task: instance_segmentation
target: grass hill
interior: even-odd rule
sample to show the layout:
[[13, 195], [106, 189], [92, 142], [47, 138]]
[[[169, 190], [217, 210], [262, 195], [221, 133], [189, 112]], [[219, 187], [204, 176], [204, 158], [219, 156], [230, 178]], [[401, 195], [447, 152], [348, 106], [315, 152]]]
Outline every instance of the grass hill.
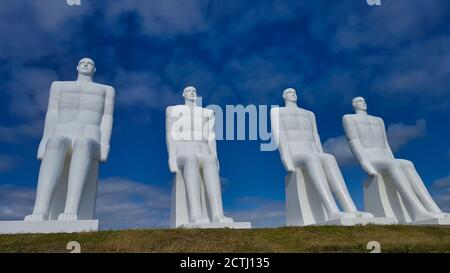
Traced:
[[66, 244], [70, 241], [78, 241], [81, 245], [81, 252], [163, 252], [167, 253], [180, 252], [305, 252], [368, 252], [367, 243], [371, 241], [378, 241], [381, 245], [381, 252], [450, 252], [450, 227], [377, 226], [367, 226], [343, 227], [328, 226], [322, 227], [291, 227], [268, 229], [236, 230], [223, 229], [219, 230], [154, 229], [140, 230], [103, 231], [97, 233], [0, 235], [0, 252], [69, 252], [66, 248]]

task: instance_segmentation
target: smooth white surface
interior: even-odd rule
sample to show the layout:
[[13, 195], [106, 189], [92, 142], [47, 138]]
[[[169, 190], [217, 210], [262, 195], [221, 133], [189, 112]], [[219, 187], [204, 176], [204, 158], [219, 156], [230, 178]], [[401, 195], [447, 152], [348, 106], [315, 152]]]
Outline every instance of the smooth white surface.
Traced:
[[99, 161], [106, 161], [109, 153], [109, 145], [112, 127], [115, 90], [110, 86], [95, 83], [92, 78], [95, 72], [95, 63], [90, 58], [82, 58], [77, 66], [78, 76], [77, 81], [54, 81], [51, 86], [43, 136], [39, 146], [37, 158], [42, 160], [38, 181], [36, 199], [32, 215], [25, 217], [25, 221], [38, 221], [53, 220], [70, 221], [92, 219], [94, 215], [98, 178], [98, 167]]
[[0, 234], [8, 234], [31, 233], [64, 233], [87, 232], [91, 232], [98, 231], [99, 227], [99, 220], [79, 220], [77, 221], [37, 221], [33, 222], [17, 221], [0, 221]]
[[415, 221], [432, 220], [438, 218], [448, 218], [449, 214], [443, 213], [436, 204], [430, 195], [415, 168], [413, 163], [407, 160], [399, 159], [395, 159], [388, 142], [384, 123], [381, 118], [373, 116], [367, 114], [367, 106], [363, 97], [355, 97], [352, 103], [356, 114], [348, 114], [343, 117], [343, 124], [350, 148], [365, 172], [370, 176], [376, 178], [370, 178], [365, 184], [364, 189], [366, 210], [372, 213], [376, 216], [396, 217], [399, 223], [408, 223]]
[[196, 106], [197, 94], [195, 87], [186, 87], [182, 93], [186, 103], [182, 105], [169, 106], [166, 110], [166, 139], [169, 158], [169, 168], [174, 174], [172, 196], [171, 227], [178, 227], [185, 224], [232, 223], [233, 219], [224, 216], [222, 203], [221, 188], [214, 127], [214, 111]]
[[[286, 179], [286, 197], [287, 225], [312, 225], [342, 219], [355, 218], [354, 223], [358, 222], [357, 218], [374, 218], [371, 214], [358, 211], [349, 193], [335, 158], [330, 154], [324, 153], [318, 132], [314, 113], [310, 111], [297, 107], [297, 95], [294, 89], [290, 88], [282, 92], [286, 107], [272, 107], [271, 112], [271, 121], [273, 137], [278, 145], [281, 158], [286, 170], [289, 174]], [[340, 211], [334, 198], [334, 194], [345, 212]], [[336, 224], [343, 224], [343, 221], [335, 221]], [[351, 220], [345, 220], [347, 224], [352, 224]]]

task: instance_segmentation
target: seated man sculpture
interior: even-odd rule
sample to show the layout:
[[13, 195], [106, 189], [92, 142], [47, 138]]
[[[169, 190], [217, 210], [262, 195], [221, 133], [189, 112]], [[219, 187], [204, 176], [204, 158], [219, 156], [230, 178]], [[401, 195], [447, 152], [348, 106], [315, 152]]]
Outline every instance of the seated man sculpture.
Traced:
[[115, 91], [113, 87], [93, 82], [93, 76], [96, 70], [94, 61], [88, 58], [82, 58], [77, 65], [78, 77], [76, 81], [54, 81], [51, 86], [47, 113], [46, 113], [44, 133], [40, 143], [37, 156], [42, 162], [40, 167], [35, 204], [32, 214], [25, 217], [25, 221], [38, 221], [49, 220], [74, 221], [82, 219], [92, 219], [95, 208], [95, 199], [97, 188], [98, 162], [107, 160], [109, 152], [109, 145], [113, 121], [113, 111]]
[[[285, 107], [275, 107], [271, 109], [271, 120], [273, 136], [278, 146], [282, 161], [289, 174], [286, 183], [286, 201], [288, 225], [307, 225], [324, 223], [330, 221], [341, 224], [335, 220], [350, 218], [356, 219], [352, 224], [358, 224], [357, 218], [374, 218], [371, 214], [358, 211], [349, 193], [344, 180], [334, 156], [324, 153], [318, 132], [314, 113], [310, 111], [297, 107], [297, 95], [294, 89], [290, 88], [283, 91]], [[339, 201], [344, 211], [340, 211], [333, 197], [333, 192]], [[301, 176], [302, 182], [292, 181], [294, 174]], [[303, 183], [303, 188], [296, 184]]]
[[197, 93], [195, 87], [186, 87], [182, 93], [186, 103], [182, 105], [169, 106], [166, 110], [166, 137], [169, 159], [169, 168], [175, 175], [173, 189], [172, 206], [171, 227], [195, 225], [191, 227], [198, 227], [204, 224], [212, 223], [229, 224], [228, 227], [232, 227], [233, 219], [224, 216], [222, 201], [220, 180], [214, 128], [214, 111], [197, 106]]
[[[360, 97], [355, 97], [352, 102], [355, 114], [348, 114], [343, 117], [343, 124], [347, 139], [351, 150], [364, 170], [371, 178], [365, 186], [365, 199], [366, 209], [377, 216], [390, 217], [396, 217], [399, 223], [406, 223], [414, 221], [422, 221], [431, 219], [448, 217], [448, 214], [443, 213], [436, 204], [428, 192], [422, 180], [411, 161], [395, 158], [388, 142], [384, 123], [383, 119], [373, 116], [367, 114], [367, 106], [364, 98]], [[378, 187], [383, 187], [382, 191]]]

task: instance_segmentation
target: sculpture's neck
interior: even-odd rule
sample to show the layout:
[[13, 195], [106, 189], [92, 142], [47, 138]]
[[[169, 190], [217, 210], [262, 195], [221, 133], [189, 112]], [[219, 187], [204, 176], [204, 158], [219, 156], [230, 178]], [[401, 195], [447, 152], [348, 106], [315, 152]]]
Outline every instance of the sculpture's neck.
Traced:
[[356, 114], [364, 115], [368, 115], [367, 112], [368, 111], [357, 109], [356, 110]]
[[85, 75], [81, 74], [78, 74], [77, 81], [86, 82], [93, 82], [93, 78], [94, 77]]
[[185, 100], [185, 105], [191, 108], [195, 107], [196, 106], [196, 102], [194, 101], [189, 100]]
[[289, 101], [285, 101], [285, 104], [287, 108], [297, 108], [297, 106], [296, 102]]

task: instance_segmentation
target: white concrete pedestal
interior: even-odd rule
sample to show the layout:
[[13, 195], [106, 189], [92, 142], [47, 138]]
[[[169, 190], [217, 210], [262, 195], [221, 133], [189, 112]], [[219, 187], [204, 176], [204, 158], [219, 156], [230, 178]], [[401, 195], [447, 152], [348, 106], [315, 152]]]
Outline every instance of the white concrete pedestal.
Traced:
[[377, 175], [369, 178], [364, 182], [364, 196], [365, 210], [373, 214], [377, 217], [395, 218], [399, 224], [418, 225], [450, 225], [450, 218], [437, 218], [417, 221], [413, 221], [410, 213], [400, 194], [393, 185], [392, 181], [389, 178]]
[[295, 171], [288, 174], [285, 179], [286, 203], [286, 210], [287, 226], [329, 225], [334, 225], [345, 226], [360, 225], [375, 224], [382, 225], [397, 224], [395, 217], [376, 217], [372, 219], [362, 218], [345, 218], [329, 220], [326, 211], [314, 186], [310, 180], [309, 176], [298, 167]]
[[[189, 207], [184, 179], [181, 173], [177, 172], [173, 177], [172, 186], [172, 197], [170, 221], [170, 228], [201, 228], [199, 229], [215, 228], [247, 229], [251, 228], [251, 222], [216, 223], [211, 223], [197, 224], [188, 222], [190, 218], [189, 211]], [[201, 201], [202, 213], [202, 217], [212, 219], [212, 217], [207, 199], [203, 180], [200, 177]]]
[[89, 232], [93, 232], [98, 231], [99, 227], [99, 220], [89, 220], [67, 221], [55, 221], [52, 220], [48, 221], [38, 221], [34, 222], [32, 221], [28, 222], [22, 221], [0, 221], [0, 234], [9, 234], [32, 233], [41, 233], [45, 234], [50, 233], [68, 233]]

